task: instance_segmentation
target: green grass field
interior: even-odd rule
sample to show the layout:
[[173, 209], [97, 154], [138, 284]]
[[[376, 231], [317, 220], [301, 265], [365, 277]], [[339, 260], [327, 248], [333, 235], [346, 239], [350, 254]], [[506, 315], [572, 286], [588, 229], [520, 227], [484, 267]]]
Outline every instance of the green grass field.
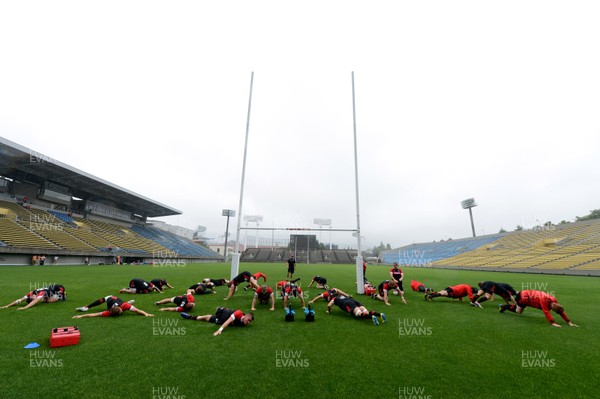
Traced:
[[[2, 353], [0, 358], [1, 398], [22, 398], [42, 395], [63, 398], [265, 398], [484, 398], [597, 398], [600, 387], [596, 373], [600, 366], [600, 322], [597, 309], [599, 278], [493, 273], [416, 268], [404, 268], [407, 305], [402, 305], [398, 296], [391, 297], [392, 307], [363, 296], [359, 298], [369, 310], [385, 311], [389, 323], [375, 327], [370, 320], [357, 320], [335, 307], [332, 315], [325, 314], [325, 301], [316, 302], [316, 322], [307, 323], [297, 301], [296, 322], [286, 323], [280, 299], [272, 313], [266, 305], [259, 306], [254, 324], [244, 328], [228, 327], [221, 336], [214, 337], [215, 325], [184, 320], [177, 313], [159, 312], [153, 303], [160, 298], [175, 296], [205, 277], [219, 278], [229, 276], [229, 264], [192, 264], [153, 266], [102, 266], [0, 267], [0, 301], [4, 306], [33, 289], [49, 283], [63, 284], [69, 293], [67, 302], [39, 305], [21, 312], [15, 307], [0, 310]], [[559, 316], [555, 317], [564, 328], [550, 327], [540, 310], [528, 308], [523, 315], [500, 314], [497, 309], [501, 299], [484, 303], [484, 309], [476, 309], [463, 302], [439, 298], [426, 303], [421, 295], [410, 290], [409, 281], [414, 278], [438, 290], [453, 284], [490, 280], [507, 282], [517, 289], [536, 288], [554, 292], [578, 328], [565, 326]], [[76, 309], [102, 296], [114, 294], [134, 278], [166, 278], [175, 288], [163, 294], [120, 295], [124, 300], [136, 299], [135, 306], [156, 315], [150, 319], [127, 312], [119, 318], [72, 319]], [[354, 293], [354, 265], [299, 265], [296, 275], [306, 287], [314, 274], [326, 276], [332, 286]], [[229, 302], [222, 301], [227, 287], [220, 287], [218, 295], [197, 296], [195, 314], [211, 314], [218, 305], [249, 311], [253, 292], [239, 290]], [[77, 346], [49, 349], [50, 328], [77, 325], [81, 331], [81, 342]], [[242, 264], [240, 270], [265, 272], [271, 285], [285, 278], [286, 264]], [[389, 267], [370, 266], [366, 276], [375, 284], [389, 277]], [[22, 349], [29, 342], [40, 342], [41, 347], [31, 350]], [[312, 288], [305, 291], [310, 299], [323, 291]]]

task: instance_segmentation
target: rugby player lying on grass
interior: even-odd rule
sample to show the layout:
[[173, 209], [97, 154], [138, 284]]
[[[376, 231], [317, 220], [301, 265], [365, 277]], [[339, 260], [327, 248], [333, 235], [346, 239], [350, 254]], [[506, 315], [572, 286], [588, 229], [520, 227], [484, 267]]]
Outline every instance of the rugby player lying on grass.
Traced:
[[86, 312], [93, 307], [106, 303], [107, 307], [107, 310], [100, 312], [74, 316], [75, 319], [91, 317], [115, 317], [120, 316], [123, 312], [128, 311], [147, 317], [155, 316], [137, 308], [131, 304], [135, 301], [124, 302], [119, 298], [113, 295], [109, 295], [95, 301], [87, 306], [81, 307], [76, 309], [77, 311]]

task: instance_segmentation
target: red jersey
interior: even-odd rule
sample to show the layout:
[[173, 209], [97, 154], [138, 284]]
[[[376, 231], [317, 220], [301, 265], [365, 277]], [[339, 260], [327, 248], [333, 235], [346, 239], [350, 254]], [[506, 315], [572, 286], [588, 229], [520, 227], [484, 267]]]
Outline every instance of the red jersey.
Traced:
[[462, 298], [466, 296], [468, 296], [471, 301], [473, 300], [473, 293], [472, 288], [470, 285], [466, 284], [459, 284], [459, 285], [448, 287], [452, 289], [452, 292], [449, 297], [452, 298]]
[[394, 267], [390, 269], [390, 272], [394, 279], [398, 281], [402, 278], [402, 270], [399, 268], [394, 268]]
[[265, 283], [267, 280], [267, 279], [266, 275], [260, 272], [258, 272], [253, 274], [253, 277], [258, 281], [259, 278], [262, 277]]
[[262, 301], [266, 301], [270, 298], [273, 293], [273, 291], [271, 287], [268, 287], [266, 291], [263, 291], [261, 286], [255, 292], [255, 297], [257, 297], [262, 303]]
[[[557, 299], [553, 296], [546, 293], [542, 291], [534, 290], [524, 290], [519, 292], [519, 296], [518, 305], [523, 308], [530, 306], [542, 310], [545, 316], [550, 323], [554, 323], [554, 320], [550, 312], [552, 303], [558, 303]], [[560, 314], [564, 321], [568, 323], [570, 321], [565, 312], [563, 312]]]
[[[124, 302], [119, 305], [118, 306], [124, 311], [126, 311], [132, 309], [132, 308], [135, 309], [131, 304], [127, 302]], [[111, 312], [108, 310], [104, 311], [101, 314], [102, 317], [109, 317], [111, 316]]]
[[412, 290], [415, 291], [419, 291], [419, 287], [424, 287], [424, 284], [415, 280], [412, 280], [410, 284]]
[[286, 280], [277, 282], [276, 287], [278, 289], [280, 289], [283, 288], [287, 283], [288, 285], [288, 281], [284, 281]]
[[184, 308], [187, 303], [194, 303], [195, 300], [193, 294], [186, 294], [188, 295], [183, 296], [185, 295], [178, 296], [173, 299], [173, 303], [174, 303], [178, 306], [177, 309], [178, 312], [183, 312]]

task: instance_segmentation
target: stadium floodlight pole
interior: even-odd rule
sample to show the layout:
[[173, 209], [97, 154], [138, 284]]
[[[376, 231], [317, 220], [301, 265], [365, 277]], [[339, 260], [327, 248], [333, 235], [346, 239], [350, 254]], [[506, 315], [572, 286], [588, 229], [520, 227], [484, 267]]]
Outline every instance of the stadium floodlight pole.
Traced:
[[357, 243], [356, 276], [357, 294], [364, 294], [364, 275], [362, 265], [363, 261], [361, 253], [361, 242], [359, 200], [358, 164], [357, 146], [356, 121], [355, 92], [354, 75], [354, 71], [353, 70], [351, 74], [352, 80], [352, 100], [353, 122], [354, 144], [354, 153], [355, 175], [356, 212], [357, 225], [356, 229]]
[[[241, 182], [240, 197], [238, 211], [238, 215], [242, 215], [243, 196], [244, 190], [245, 175], [249, 130], [251, 108], [253, 85], [254, 72], [252, 70], [251, 75], [249, 97], [246, 128], [243, 161]], [[241, 226], [241, 217], [238, 218], [236, 237], [230, 272], [231, 278], [233, 278], [238, 275], [239, 269], [240, 254], [239, 251], [239, 242]]]
[[229, 221], [230, 217], [235, 217], [235, 210], [226, 209], [222, 209], [222, 216], [226, 216], [227, 218], [224, 247], [224, 261], [228, 260], [227, 259], [227, 247], [228, 239], [229, 231], [228, 233], [229, 225]]
[[476, 235], [473, 218], [472, 209], [472, 208], [477, 206], [477, 203], [475, 202], [474, 198], [471, 198], [464, 200], [460, 203], [463, 209], [468, 209], [469, 211], [472, 230], [473, 237], [476, 237]]

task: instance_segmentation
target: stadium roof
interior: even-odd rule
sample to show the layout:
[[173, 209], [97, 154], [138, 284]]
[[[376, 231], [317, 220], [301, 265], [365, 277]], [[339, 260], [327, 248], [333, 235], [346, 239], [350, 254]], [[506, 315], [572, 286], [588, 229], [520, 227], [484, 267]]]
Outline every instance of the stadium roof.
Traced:
[[146, 217], [155, 217], [177, 215], [183, 213], [175, 208], [167, 206], [70, 166], [37, 152], [22, 146], [0, 136], [0, 175], [17, 181], [34, 183], [41, 186], [48, 181], [68, 187], [71, 191], [72, 196], [83, 199], [105, 204]]

